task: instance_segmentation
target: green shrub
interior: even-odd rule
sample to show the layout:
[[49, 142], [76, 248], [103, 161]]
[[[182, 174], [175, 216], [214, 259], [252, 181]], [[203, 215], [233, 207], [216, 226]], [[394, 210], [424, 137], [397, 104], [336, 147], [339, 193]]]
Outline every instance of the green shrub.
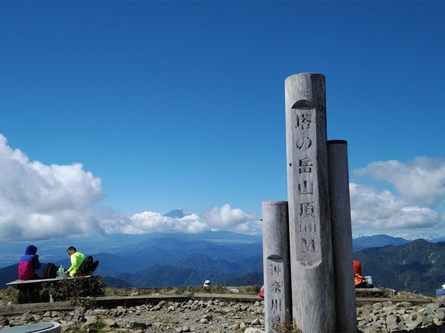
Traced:
[[52, 283], [48, 288], [48, 292], [52, 295], [54, 301], [62, 301], [69, 300], [74, 298], [91, 296], [90, 297], [104, 296], [104, 290], [101, 276], [95, 276], [90, 278], [84, 278], [64, 279], [56, 283]]
[[276, 332], [279, 333], [302, 333], [302, 331], [298, 328], [297, 328], [295, 324], [288, 322], [282, 324], [274, 327]]
[[9, 303], [7, 302], [16, 303], [18, 292], [17, 288], [10, 287], [6, 288], [8, 289], [0, 290], [0, 300], [4, 303]]

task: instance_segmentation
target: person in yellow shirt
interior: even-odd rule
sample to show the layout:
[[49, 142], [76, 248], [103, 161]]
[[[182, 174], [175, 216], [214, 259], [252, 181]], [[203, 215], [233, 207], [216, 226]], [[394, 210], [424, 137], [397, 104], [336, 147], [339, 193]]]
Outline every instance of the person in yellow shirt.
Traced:
[[76, 248], [72, 246], [70, 246], [67, 250], [68, 255], [70, 256], [71, 264], [70, 268], [66, 271], [65, 270], [65, 275], [69, 275], [68, 274], [72, 277], [74, 277], [77, 271], [82, 263], [85, 259], [85, 255], [79, 252], [77, 252]]

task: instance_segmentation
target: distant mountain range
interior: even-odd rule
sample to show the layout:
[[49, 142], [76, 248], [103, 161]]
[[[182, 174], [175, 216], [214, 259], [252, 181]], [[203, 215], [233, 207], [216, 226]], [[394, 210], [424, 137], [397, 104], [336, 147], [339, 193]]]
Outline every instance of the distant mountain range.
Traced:
[[[159, 234], [142, 237], [135, 235], [133, 245], [119, 244], [119, 251], [114, 247], [104, 247], [104, 252], [87, 252], [78, 246], [78, 250], [86, 255], [93, 255], [100, 263], [95, 273], [103, 276], [106, 284], [120, 286], [124, 285], [155, 287], [195, 285], [201, 285], [207, 279], [211, 279], [213, 283], [225, 284], [229, 280], [238, 279], [252, 272], [262, 272], [262, 243], [260, 237], [224, 232], [202, 234]], [[4, 283], [17, 278], [17, 264], [0, 268], [0, 288], [5, 287]], [[56, 266], [63, 265], [66, 270], [70, 265], [69, 258], [64, 252], [64, 256], [52, 261]], [[45, 255], [40, 255], [41, 262], [45, 259]], [[123, 236], [124, 241], [128, 238], [128, 234]], [[112, 239], [116, 240], [117, 236], [113, 234]], [[97, 240], [104, 243], [104, 240]]]
[[[252, 256], [262, 256], [262, 235], [248, 235], [222, 231], [195, 234], [175, 233], [131, 234], [108, 234], [104, 236], [94, 235], [90, 236], [86, 235], [31, 242], [38, 247], [38, 253], [42, 261], [49, 262], [69, 262], [69, 258], [66, 254], [67, 247], [72, 245], [85, 254], [97, 254], [103, 257], [104, 261], [116, 261], [116, 271], [127, 272], [126, 266], [141, 268], [138, 258], [143, 257], [144, 264], [150, 258], [152, 264], [161, 263], [166, 259], [196, 253], [203, 253], [214, 259], [231, 259], [224, 255], [228, 248], [228, 255], [232, 255], [235, 248], [229, 249], [232, 245], [251, 244], [255, 253], [249, 250]], [[360, 237], [353, 240], [353, 247], [354, 251], [366, 248], [392, 245], [397, 246], [410, 241], [385, 235], [373, 235], [375, 236]], [[8, 243], [0, 243], [0, 268], [15, 264], [22, 255], [29, 242], [10, 242]], [[184, 216], [190, 212], [181, 210], [174, 210], [165, 215]], [[258, 243], [261, 249], [257, 252]], [[179, 250], [179, 254], [173, 251]], [[245, 250], [241, 249], [241, 254]]]
[[[199, 234], [182, 234], [178, 233], [141, 235], [110, 235], [97, 239], [93, 244], [84, 239], [75, 239], [71, 238], [62, 245], [60, 240], [39, 244], [40, 260], [46, 262], [50, 261], [67, 269], [70, 265], [69, 258], [65, 253], [66, 244], [74, 244], [86, 255], [92, 255], [101, 262], [95, 274], [103, 275], [105, 284], [120, 287], [132, 286], [145, 287], [154, 287], [200, 285], [208, 278], [214, 284], [233, 285], [262, 284], [262, 237], [224, 232]], [[353, 240], [354, 258], [362, 263], [364, 274], [372, 276], [374, 284], [399, 290], [409, 290], [430, 295], [445, 282], [445, 242], [431, 243], [424, 240], [410, 241], [385, 235], [376, 235], [367, 237], [361, 237]], [[17, 263], [0, 268], [0, 288], [4, 288], [6, 282], [17, 279]], [[63, 255], [50, 257], [46, 255], [45, 245]], [[8, 244], [12, 248], [18, 244]], [[22, 255], [18, 253], [16, 261]], [[173, 213], [179, 215], [185, 212]]]
[[[69, 259], [66, 253], [67, 246], [74, 246], [80, 251], [86, 254], [92, 254], [103, 253], [119, 255], [130, 253], [134, 253], [142, 250], [146, 251], [147, 247], [151, 246], [155, 252], [157, 248], [157, 244], [162, 244], [162, 249], [166, 248], [169, 243], [171, 248], [177, 248], [176, 243], [183, 243], [198, 242], [196, 248], [203, 245], [199, 242], [204, 241], [208, 244], [210, 249], [213, 243], [218, 244], [245, 244], [262, 243], [262, 235], [248, 235], [222, 231], [218, 232], [208, 232], [196, 234], [186, 233], [161, 233], [139, 234], [107, 234], [103, 236], [97, 235], [86, 235], [31, 242], [33, 245], [37, 246], [39, 255], [41, 260], [47, 262], [55, 262], [60, 260]], [[8, 242], [9, 243], [0, 243], [0, 267], [8, 266], [17, 262], [19, 258], [23, 255], [26, 247], [30, 242]], [[158, 253], [152, 253], [152, 257], [156, 258], [163, 255], [162, 251]], [[189, 250], [188, 254], [198, 252]]]
[[354, 259], [359, 261], [362, 265], [364, 275], [371, 275], [375, 285], [379, 285], [397, 290], [407, 290], [428, 295], [434, 295], [435, 291], [445, 283], [445, 242], [431, 243], [423, 239], [419, 239], [399, 246], [388, 246], [377, 248], [369, 248], [354, 253]]
[[358, 251], [367, 248], [377, 247], [381, 247], [389, 245], [396, 246], [405, 244], [411, 241], [402, 238], [394, 237], [383, 234], [377, 234], [379, 235], [368, 236], [364, 236], [353, 239], [353, 251]]

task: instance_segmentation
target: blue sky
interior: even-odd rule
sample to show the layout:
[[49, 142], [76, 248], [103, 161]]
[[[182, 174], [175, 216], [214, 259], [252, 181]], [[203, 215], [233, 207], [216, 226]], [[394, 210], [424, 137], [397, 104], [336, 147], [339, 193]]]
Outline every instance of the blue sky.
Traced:
[[[56, 237], [68, 233], [81, 233], [91, 229], [110, 232], [144, 232], [168, 230], [195, 232], [210, 229], [258, 232], [262, 200], [287, 200], [285, 157], [284, 81], [287, 76], [301, 72], [317, 72], [326, 75], [328, 138], [348, 140], [349, 152], [353, 229], [355, 235], [381, 232], [412, 237], [444, 234], [445, 162], [444, 158], [445, 78], [444, 54], [445, 42], [445, 2], [179, 2], [50, 2], [0, 2], [0, 132], [4, 138], [1, 149], [0, 202], [2, 240]], [[189, 220], [167, 220], [161, 215], [175, 208], [187, 209], [195, 213]]]

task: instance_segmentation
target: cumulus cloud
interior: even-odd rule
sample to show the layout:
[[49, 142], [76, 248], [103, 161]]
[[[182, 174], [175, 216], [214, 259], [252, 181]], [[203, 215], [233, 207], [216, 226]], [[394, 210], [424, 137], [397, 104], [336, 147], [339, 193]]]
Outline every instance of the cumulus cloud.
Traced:
[[82, 165], [78, 163], [70, 165], [45, 165], [38, 161], [31, 161], [22, 151], [8, 147], [6, 138], [0, 133], [0, 241], [24, 239], [41, 239], [95, 231], [100, 233], [101, 229], [95, 213], [91, 208], [103, 195], [101, 188], [101, 179], [84, 170]]
[[351, 218], [353, 223], [353, 227], [359, 229], [372, 229], [385, 230], [411, 228], [431, 228], [443, 225], [444, 221], [436, 210], [429, 208], [416, 205], [411, 205], [410, 202], [401, 197], [396, 196], [388, 190], [378, 191], [374, 187], [350, 183], [351, 211]]
[[156, 232], [177, 232], [198, 233], [207, 230], [207, 226], [200, 219], [198, 215], [192, 214], [182, 217], [183, 218], [165, 216], [157, 212], [149, 211], [145, 211], [134, 215], [130, 218], [130, 222], [121, 229], [121, 232], [133, 234]]
[[201, 216], [192, 213], [181, 217], [171, 217], [163, 215], [157, 212], [147, 211], [133, 215], [129, 219], [126, 224], [112, 227], [109, 231], [136, 234], [154, 232], [176, 232], [197, 233], [207, 231], [229, 230], [230, 231], [246, 233], [257, 233], [261, 231], [261, 226], [256, 214], [248, 214], [237, 208], [233, 209], [228, 203], [220, 207], [214, 207], [209, 210], [204, 212]]
[[391, 231], [393, 235], [402, 235], [406, 238], [416, 238], [422, 235], [430, 235], [445, 225], [445, 214], [442, 209], [445, 196], [445, 158], [417, 157], [405, 163], [394, 160], [373, 162], [363, 168], [352, 171], [354, 175], [367, 176], [391, 185], [395, 189], [394, 193], [389, 190], [378, 190], [371, 186], [367, 186], [350, 183], [351, 205], [351, 216], [354, 230], [374, 230], [378, 232]]
[[205, 231], [228, 230], [246, 233], [260, 233], [260, 224], [256, 215], [246, 213], [239, 209], [233, 209], [227, 204], [220, 207], [214, 207], [200, 215], [191, 213], [181, 217], [173, 217], [165, 216], [157, 212], [147, 211], [128, 217], [115, 210], [97, 206], [96, 203], [102, 198], [101, 179], [93, 176], [91, 172], [85, 171], [80, 163], [69, 165], [46, 165], [38, 161], [31, 161], [21, 150], [8, 147], [6, 138], [0, 134], [0, 241], [45, 239], [85, 233], [125, 233], [174, 232], [199, 233]]
[[433, 207], [440, 202], [443, 202], [445, 195], [445, 158], [437, 158], [417, 157], [412, 160], [404, 163], [394, 160], [373, 162], [364, 168], [353, 171], [358, 175], [369, 175], [378, 180], [384, 181], [393, 185], [405, 200], [412, 204], [424, 205], [429, 207]]
[[212, 230], [230, 229], [240, 231], [248, 231], [250, 227], [258, 230], [259, 222], [255, 214], [249, 214], [244, 212], [240, 209], [232, 209], [229, 204], [226, 204], [221, 207], [215, 207], [203, 213], [202, 217], [205, 222], [209, 227]]

